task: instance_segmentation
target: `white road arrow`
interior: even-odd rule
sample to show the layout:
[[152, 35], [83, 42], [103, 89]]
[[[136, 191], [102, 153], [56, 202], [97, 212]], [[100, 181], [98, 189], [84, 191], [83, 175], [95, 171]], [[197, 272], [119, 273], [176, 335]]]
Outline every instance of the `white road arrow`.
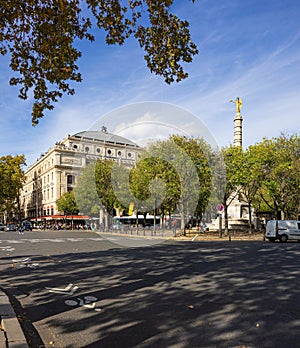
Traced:
[[49, 290], [49, 292], [64, 294], [68, 295], [72, 295], [77, 291], [78, 287], [79, 286], [74, 286], [74, 285], [70, 283], [67, 287], [63, 289], [59, 288], [52, 288], [46, 287], [47, 290]]
[[5, 251], [10, 252], [15, 250], [16, 249], [10, 246], [6, 246], [8, 247], [0, 247], [1, 250]]
[[22, 260], [13, 259], [12, 261], [14, 262], [12, 263], [27, 263], [31, 261], [31, 259], [30, 258], [26, 258]]

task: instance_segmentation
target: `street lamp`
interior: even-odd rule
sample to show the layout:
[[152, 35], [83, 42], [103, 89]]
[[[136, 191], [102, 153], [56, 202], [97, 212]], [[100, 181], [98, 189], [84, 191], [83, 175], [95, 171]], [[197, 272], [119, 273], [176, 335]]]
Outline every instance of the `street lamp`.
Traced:
[[224, 206], [220, 203], [217, 205], [217, 209], [219, 220], [219, 238], [222, 238], [222, 231], [223, 233], [222, 226], [222, 215], [224, 210]]
[[154, 237], [156, 234], [156, 197], [155, 195], [154, 202], [154, 228], [153, 233], [154, 231]]

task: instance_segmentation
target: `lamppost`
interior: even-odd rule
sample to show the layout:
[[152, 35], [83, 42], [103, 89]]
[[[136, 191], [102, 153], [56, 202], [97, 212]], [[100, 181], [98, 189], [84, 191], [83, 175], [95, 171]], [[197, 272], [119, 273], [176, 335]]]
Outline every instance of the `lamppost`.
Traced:
[[154, 237], [156, 234], [156, 195], [154, 198], [154, 228], [153, 233], [154, 231]]
[[222, 231], [223, 233], [222, 224], [222, 216], [224, 209], [224, 207], [220, 202], [217, 206], [217, 210], [219, 221], [219, 238], [222, 238]]

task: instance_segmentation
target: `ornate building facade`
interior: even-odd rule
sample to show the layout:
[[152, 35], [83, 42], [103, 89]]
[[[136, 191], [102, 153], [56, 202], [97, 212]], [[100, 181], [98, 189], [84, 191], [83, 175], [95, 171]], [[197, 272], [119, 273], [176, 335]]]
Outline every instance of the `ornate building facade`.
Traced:
[[106, 132], [108, 131], [103, 126], [101, 131], [85, 131], [70, 135], [61, 141], [57, 143], [31, 165], [25, 172], [26, 180], [21, 195], [21, 202], [25, 218], [37, 221], [49, 220], [54, 216], [61, 213], [57, 210], [56, 200], [64, 193], [73, 190], [76, 185], [77, 178], [85, 167], [90, 163], [98, 159], [109, 159], [114, 160], [126, 165], [133, 166], [142, 148], [126, 138]]

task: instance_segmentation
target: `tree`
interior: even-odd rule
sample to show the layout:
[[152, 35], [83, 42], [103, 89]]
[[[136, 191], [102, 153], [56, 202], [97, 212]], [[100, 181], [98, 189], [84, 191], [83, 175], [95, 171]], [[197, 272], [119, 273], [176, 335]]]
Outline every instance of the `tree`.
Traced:
[[181, 217], [181, 228], [184, 229], [187, 222], [191, 217], [196, 216], [201, 218], [207, 205], [210, 194], [211, 184], [211, 175], [208, 164], [210, 149], [209, 145], [202, 139], [189, 138], [185, 136], [173, 135], [168, 140], [155, 142], [143, 153], [140, 160], [132, 171], [131, 178], [131, 185], [132, 191], [139, 200], [136, 205], [141, 207], [145, 210], [152, 211], [155, 206], [155, 212], [164, 215], [173, 213], [177, 210]]
[[[227, 148], [223, 148], [219, 151], [216, 151], [212, 159], [212, 170], [216, 173], [213, 176], [213, 184], [214, 190], [212, 191], [216, 194], [218, 201], [222, 203], [224, 210], [225, 233], [228, 233], [228, 208], [230, 205], [238, 195], [240, 190], [239, 184], [241, 180], [241, 176], [242, 174], [240, 170], [242, 162], [242, 149], [239, 147], [231, 146]], [[220, 231], [220, 238], [221, 236], [221, 229]]]
[[65, 192], [56, 202], [58, 210], [66, 215], [75, 215], [79, 213], [79, 209], [73, 191], [69, 192]]
[[259, 148], [260, 153], [261, 173], [262, 178], [260, 187], [258, 191], [258, 198], [273, 212], [277, 218], [285, 219], [291, 217], [296, 217], [299, 212], [300, 192], [300, 175], [299, 171], [300, 157], [300, 138], [296, 135], [287, 136], [283, 134], [279, 137], [270, 139], [265, 139], [260, 143], [255, 145]]
[[101, 210], [104, 212], [105, 224], [106, 228], [110, 223], [111, 218], [114, 216], [116, 208], [124, 208], [129, 206], [130, 200], [130, 193], [128, 187], [129, 169], [119, 164], [112, 160], [99, 160], [95, 163], [94, 178], [94, 185], [96, 189], [97, 196], [99, 197]]
[[[79, 82], [83, 79], [78, 71], [77, 60], [82, 54], [76, 47], [76, 41], [85, 39], [93, 41], [92, 24], [96, 20], [97, 27], [106, 31], [106, 41], [108, 45], [117, 44], [121, 45], [132, 35], [146, 52], [144, 58], [150, 71], [163, 76], [167, 84], [187, 78], [188, 74], [183, 70], [182, 63], [189, 63], [198, 52], [196, 46], [191, 40], [188, 22], [180, 19], [171, 12], [172, 0], [128, 0], [126, 6], [124, 1], [118, 0], [86, 0], [82, 2], [77, 0], [17, 0], [13, 1], [0, 1], [0, 55], [11, 54], [10, 67], [17, 75], [10, 79], [10, 84], [20, 86], [19, 98], [24, 99], [28, 98], [29, 91], [33, 91], [34, 102], [32, 112], [32, 122], [35, 126], [43, 116], [45, 110], [52, 110], [56, 101], [66, 93], [72, 95], [76, 92], [69, 86], [70, 82]], [[87, 17], [82, 16], [82, 3], [86, 5]]]
[[137, 213], [143, 213], [145, 218], [147, 213], [153, 212], [156, 216], [159, 214], [163, 216], [173, 213], [176, 208], [176, 204], [180, 196], [180, 188], [178, 175], [170, 163], [164, 159], [154, 154], [153, 152], [154, 146], [162, 152], [162, 148], [166, 149], [165, 142], [159, 142], [152, 145], [150, 149], [144, 151], [141, 155], [141, 157], [132, 170], [130, 174], [130, 187], [133, 197], [132, 201], [137, 212]]
[[[187, 168], [188, 175], [185, 180], [186, 180], [184, 187], [182, 187], [183, 191], [183, 195], [188, 202], [193, 202], [196, 197], [197, 204], [194, 211], [194, 215], [201, 220], [208, 205], [210, 197], [212, 193], [212, 173], [209, 165], [212, 154], [212, 150], [209, 144], [203, 138], [191, 138], [184, 136], [172, 135], [169, 139], [182, 148], [187, 156], [191, 161], [190, 165], [192, 165], [195, 169], [195, 173], [197, 177], [197, 183], [193, 177], [188, 176], [194, 172]], [[185, 162], [186, 158], [183, 158], [183, 162]], [[193, 198], [194, 194], [195, 198]]]
[[20, 191], [22, 188], [25, 179], [23, 167], [26, 164], [24, 155], [19, 155], [13, 156], [9, 155], [0, 157], [0, 190], [1, 194], [0, 199], [0, 213], [6, 216], [6, 219], [11, 219], [14, 215], [19, 221], [21, 217], [21, 210], [19, 196], [20, 198]]
[[99, 215], [99, 211], [101, 206], [101, 203], [98, 196], [95, 185], [95, 164], [93, 163], [86, 167], [78, 178], [76, 187], [74, 193], [80, 212], [94, 217]]
[[95, 181], [96, 191], [102, 205], [105, 209], [106, 213], [110, 216], [114, 216], [114, 211], [117, 200], [113, 187], [112, 182], [112, 169], [115, 162], [112, 160], [98, 160], [95, 165], [95, 175], [94, 173]]

